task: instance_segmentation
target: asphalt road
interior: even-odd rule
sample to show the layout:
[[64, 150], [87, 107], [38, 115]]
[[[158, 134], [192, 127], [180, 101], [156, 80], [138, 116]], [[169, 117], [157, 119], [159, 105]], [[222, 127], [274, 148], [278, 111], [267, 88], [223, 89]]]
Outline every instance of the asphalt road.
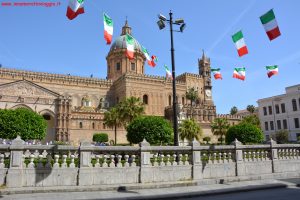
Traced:
[[203, 196], [188, 198], [180, 198], [180, 200], [185, 200], [183, 199], [190, 200], [300, 200], [300, 188], [294, 187], [296, 188], [284, 188], [274, 189], [262, 190], [245, 192], [215, 195]]

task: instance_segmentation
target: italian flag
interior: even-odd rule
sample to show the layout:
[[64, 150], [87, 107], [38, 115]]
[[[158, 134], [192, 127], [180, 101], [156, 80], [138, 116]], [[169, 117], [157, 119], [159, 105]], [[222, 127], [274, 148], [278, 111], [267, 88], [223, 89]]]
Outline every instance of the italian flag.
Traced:
[[151, 67], [155, 67], [156, 65], [153, 59], [151, 59], [149, 54], [146, 48], [142, 46], [142, 50], [147, 60], [149, 66], [150, 64]]
[[66, 16], [67, 16], [69, 20], [73, 20], [75, 18], [80, 14], [83, 14], [84, 12], [84, 8], [83, 6], [84, 0], [69, 0], [69, 4], [67, 9], [67, 13]]
[[213, 74], [215, 79], [222, 79], [222, 74], [221, 76], [220, 68], [216, 68], [218, 69], [211, 69], [211, 71]]
[[103, 13], [104, 27], [104, 37], [107, 43], [107, 44], [111, 44], [113, 32], [113, 22], [112, 20], [107, 14]]
[[233, 74], [233, 78], [236, 78], [244, 81], [245, 79], [245, 68], [235, 68]]
[[233, 42], [234, 42], [238, 52], [238, 54], [240, 57], [246, 54], [248, 54], [248, 50], [243, 37], [242, 31], [240, 31], [236, 33], [232, 36]]
[[126, 47], [127, 49], [125, 53], [126, 53], [126, 55], [130, 60], [134, 58], [134, 39], [131, 35], [127, 34], [126, 35], [125, 39], [126, 41]]
[[272, 66], [266, 66], [267, 72], [268, 70], [267, 74], [269, 78], [274, 75], [278, 74], [278, 66], [276, 65]]
[[271, 10], [266, 13], [260, 17], [260, 19], [268, 36], [270, 40], [272, 40], [276, 38], [281, 35], [276, 19], [272, 8]]
[[172, 74], [167, 66], [168, 65], [164, 65], [166, 72], [166, 77], [172, 79], [173, 79]]

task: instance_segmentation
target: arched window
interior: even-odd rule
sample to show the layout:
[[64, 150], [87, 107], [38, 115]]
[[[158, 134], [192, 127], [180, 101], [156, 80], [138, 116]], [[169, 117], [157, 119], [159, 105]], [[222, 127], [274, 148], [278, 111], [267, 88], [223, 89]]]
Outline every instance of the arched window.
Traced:
[[95, 123], [93, 121], [92, 126], [92, 128], [95, 129]]
[[171, 99], [171, 95], [169, 95], [169, 105], [170, 107], [172, 102]]
[[182, 97], [182, 105], [185, 105], [185, 99], [186, 98]]
[[106, 129], [106, 126], [104, 122], [103, 125], [103, 129]]
[[84, 96], [82, 99], [82, 106], [87, 107], [91, 107], [91, 100], [88, 96]]
[[116, 103], [119, 103], [119, 97], [116, 98]]
[[297, 104], [296, 99], [293, 99], [292, 102], [293, 111], [297, 111]]
[[81, 121], [79, 124], [79, 128], [83, 128], [83, 123]]
[[148, 97], [145, 93], [145, 95], [143, 95], [143, 103], [146, 105], [148, 105]]

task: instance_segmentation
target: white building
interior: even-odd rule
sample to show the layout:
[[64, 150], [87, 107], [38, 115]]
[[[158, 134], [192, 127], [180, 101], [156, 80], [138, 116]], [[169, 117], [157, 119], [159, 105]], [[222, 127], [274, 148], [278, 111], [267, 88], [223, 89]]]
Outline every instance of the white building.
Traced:
[[278, 131], [283, 130], [287, 130], [289, 133], [289, 140], [296, 141], [300, 134], [300, 124], [299, 120], [300, 116], [300, 84], [292, 86], [286, 88], [286, 94], [284, 94], [267, 98], [261, 99], [257, 101], [259, 109], [259, 118], [261, 123], [261, 127], [265, 134], [266, 141], [270, 138], [270, 135]]

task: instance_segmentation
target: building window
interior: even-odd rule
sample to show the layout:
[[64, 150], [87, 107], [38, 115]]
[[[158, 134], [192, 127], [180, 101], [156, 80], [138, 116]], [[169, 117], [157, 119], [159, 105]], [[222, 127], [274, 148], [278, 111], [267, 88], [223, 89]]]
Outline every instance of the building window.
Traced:
[[135, 67], [136, 69], [135, 64], [135, 63], [131, 63], [131, 71], [135, 71]]
[[296, 99], [293, 99], [292, 102], [293, 111], [297, 111], [297, 104]]
[[299, 128], [299, 118], [294, 118], [295, 128]]
[[121, 65], [119, 61], [117, 64], [116, 62], [116, 69], [118, 72], [121, 68]]
[[280, 113], [279, 109], [279, 105], [276, 104], [275, 107], [276, 114], [279, 114]]
[[272, 115], [272, 108], [273, 107], [269, 106], [268, 105], [269, 115]]
[[283, 102], [281, 105], [281, 112], [284, 113], [285, 113], [285, 104]]
[[283, 129], [287, 129], [287, 120], [285, 118], [283, 121]]
[[274, 130], [274, 122], [272, 121], [270, 121], [270, 130]]
[[169, 95], [169, 105], [170, 107], [172, 102], [171, 99], [171, 95]]
[[92, 125], [92, 129], [95, 129], [95, 123], [93, 121]]
[[263, 107], [263, 112], [266, 117], [267, 114], [267, 108], [265, 107]]
[[116, 98], [116, 103], [119, 103], [119, 97]]
[[91, 100], [88, 96], [84, 96], [82, 99], [82, 106], [87, 107], [91, 107], [92, 106], [91, 101]]
[[83, 123], [81, 121], [79, 124], [79, 128], [83, 128]]
[[268, 126], [268, 122], [265, 122], [265, 131], [268, 131], [269, 130]]
[[143, 95], [143, 103], [146, 105], [148, 105], [148, 96], [147, 95]]
[[266, 135], [266, 141], [269, 141], [270, 140], [270, 136], [268, 135]]
[[185, 105], [185, 99], [186, 98], [182, 97], [182, 105]]
[[281, 130], [281, 121], [279, 120], [277, 120], [277, 129], [280, 130]]

